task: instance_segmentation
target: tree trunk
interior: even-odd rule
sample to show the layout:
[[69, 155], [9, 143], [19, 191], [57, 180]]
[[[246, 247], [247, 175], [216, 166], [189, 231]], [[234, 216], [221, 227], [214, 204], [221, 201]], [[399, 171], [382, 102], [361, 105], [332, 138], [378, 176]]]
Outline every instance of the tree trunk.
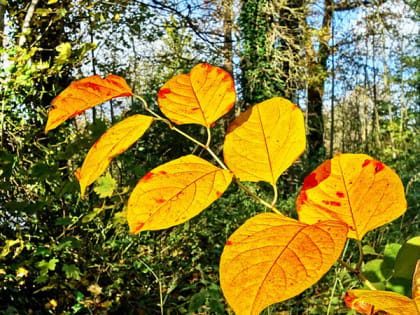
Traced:
[[21, 36], [20, 34], [18, 45], [21, 47], [25, 44], [26, 40], [26, 34], [30, 29], [30, 23], [35, 11], [35, 9], [39, 1], [40, 0], [32, 0], [30, 4], [27, 12], [24, 19], [21, 31]]
[[4, 19], [6, 10], [7, 2], [4, 0], [0, 0], [0, 48], [3, 48], [4, 32], [4, 26], [5, 28]]
[[316, 69], [321, 69], [321, 73], [317, 73], [317, 77], [310, 81], [308, 88], [308, 123], [309, 133], [308, 137], [309, 147], [309, 156], [315, 159], [324, 157], [325, 152], [323, 136], [324, 132], [323, 109], [322, 99], [324, 91], [325, 73], [327, 70], [327, 61], [330, 54], [330, 48], [328, 42], [331, 31], [331, 23], [333, 16], [334, 9], [332, 0], [324, 0], [324, 11], [322, 27], [322, 35], [319, 42], [318, 56], [312, 58], [312, 64], [309, 68]]
[[[224, 69], [230, 73], [234, 80], [233, 65], [233, 43], [232, 38], [233, 16], [233, 0], [222, 0], [223, 20], [224, 48], [223, 46]], [[226, 131], [228, 127], [235, 117], [235, 106], [224, 116], [223, 120], [224, 130]]]

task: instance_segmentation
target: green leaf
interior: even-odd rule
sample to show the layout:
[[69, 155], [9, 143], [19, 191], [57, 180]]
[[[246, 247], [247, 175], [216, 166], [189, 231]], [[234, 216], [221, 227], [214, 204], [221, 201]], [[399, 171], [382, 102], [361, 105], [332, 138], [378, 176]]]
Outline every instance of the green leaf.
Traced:
[[381, 270], [381, 267], [383, 263], [383, 259], [375, 259], [366, 263], [363, 267], [363, 273], [368, 280], [374, 284], [377, 289], [381, 290], [385, 289], [385, 283], [386, 279]]
[[204, 305], [206, 298], [206, 292], [203, 290], [200, 291], [200, 292], [193, 295], [190, 301], [189, 307], [188, 310], [189, 313], [195, 312], [203, 305]]
[[224, 306], [219, 300], [211, 299], [210, 298], [209, 304], [211, 313], [218, 314], [225, 314], [224, 307]]
[[42, 260], [41, 261], [37, 263], [37, 266], [40, 270], [41, 277], [47, 275], [49, 270], [54, 271], [56, 267], [56, 264], [59, 260], [55, 258], [53, 258], [48, 261]]
[[66, 275], [66, 278], [71, 279], [80, 280], [80, 270], [76, 265], [72, 264], [64, 264], [62, 268]]
[[95, 187], [94, 190], [99, 196], [101, 198], [111, 197], [114, 190], [115, 190], [116, 186], [116, 182], [111, 176], [108, 172], [106, 175], [99, 178]]
[[94, 208], [94, 210], [83, 217], [81, 221], [83, 222], [81, 223], [87, 223], [91, 221], [100, 213], [105, 209], [102, 208]]
[[401, 248], [397, 255], [395, 263], [395, 267], [394, 278], [401, 278], [411, 280], [413, 276], [415, 266], [417, 262], [420, 258], [420, 236], [417, 236], [408, 240]]
[[394, 243], [390, 243], [385, 246], [384, 253], [384, 257], [383, 262], [381, 268], [382, 273], [387, 279], [391, 277], [394, 269], [395, 261], [395, 260], [400, 249], [402, 245], [400, 244]]
[[368, 245], [364, 245], [362, 249], [363, 253], [363, 255], [379, 255], [375, 252], [374, 248]]
[[68, 42], [64, 42], [66, 43], [62, 43], [56, 47], [56, 51], [59, 53], [57, 57], [56, 55], [55, 62], [55, 63], [60, 65], [65, 64], [71, 55], [71, 44]]

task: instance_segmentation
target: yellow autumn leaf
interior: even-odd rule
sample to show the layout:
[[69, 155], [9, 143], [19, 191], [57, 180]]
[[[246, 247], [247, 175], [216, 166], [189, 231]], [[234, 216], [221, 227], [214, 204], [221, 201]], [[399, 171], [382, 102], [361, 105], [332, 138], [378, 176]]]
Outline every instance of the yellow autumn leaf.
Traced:
[[310, 225], [295, 220], [281, 215], [270, 213], [262, 213], [248, 220], [229, 237], [221, 257], [220, 266], [220, 282], [224, 295], [236, 314], [247, 315], [259, 314], [266, 307], [293, 297], [310, 287], [322, 277], [338, 259], [346, 241], [347, 229], [346, 225], [337, 221], [326, 221]]
[[251, 107], [232, 122], [228, 129], [224, 145], [224, 160], [228, 166], [241, 181], [265, 181], [276, 186], [277, 179], [304, 151], [306, 144], [306, 140], [303, 115], [300, 109], [295, 105], [286, 99], [277, 97], [263, 102]]
[[214, 122], [232, 108], [235, 102], [236, 94], [233, 80], [230, 74], [223, 69], [204, 63], [194, 67], [189, 74], [182, 74], [174, 77], [164, 84], [161, 88], [158, 94], [158, 102], [160, 110], [172, 121], [177, 124], [199, 124], [210, 128]]
[[300, 221], [310, 224], [323, 220], [339, 220], [349, 225], [349, 233], [348, 237], [360, 240], [369, 231], [384, 224], [388, 223], [397, 218], [405, 212], [407, 207], [403, 185], [397, 174], [387, 166], [365, 154], [340, 154], [322, 164], [305, 178], [303, 186], [297, 199], [297, 210]]
[[45, 133], [55, 128], [68, 119], [80, 114], [86, 110], [116, 97], [129, 96], [133, 95], [131, 88], [129, 88], [125, 80], [119, 76], [113, 75], [108, 75], [104, 80], [98, 75], [94, 75], [72, 83], [55, 98], [51, 103], [54, 107], [49, 111], [47, 124], [45, 129]]
[[381, 312], [385, 312], [391, 315], [420, 315], [420, 301], [415, 301], [409, 298], [394, 292], [387, 291], [367, 290], [350, 290], [346, 292], [344, 299], [347, 306], [352, 309], [363, 314], [367, 314], [372, 315]]
[[148, 173], [138, 182], [131, 195], [128, 202], [127, 218], [131, 233], [134, 234], [147, 230], [156, 230], [168, 228], [182, 223], [197, 215], [222, 195], [231, 182], [232, 176], [231, 172], [226, 170], [221, 169], [206, 161], [194, 155], [188, 155], [162, 165], [154, 169]]
[[132, 145], [135, 141], [139, 139], [149, 127], [153, 121], [153, 117], [136, 114], [118, 123], [105, 132], [101, 137], [91, 148], [87, 155], [81, 168], [77, 170], [75, 175], [79, 181], [81, 189], [81, 197], [84, 198], [84, 194], [86, 187], [95, 181], [98, 177], [102, 175], [113, 158], [123, 152]]

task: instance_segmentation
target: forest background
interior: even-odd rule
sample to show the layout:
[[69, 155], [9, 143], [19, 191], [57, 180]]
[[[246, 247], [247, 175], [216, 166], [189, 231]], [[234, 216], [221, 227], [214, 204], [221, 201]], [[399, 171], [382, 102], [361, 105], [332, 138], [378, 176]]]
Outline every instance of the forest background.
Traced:
[[[81, 200], [79, 186], [74, 174], [91, 146], [107, 128], [126, 117], [144, 111], [136, 99], [112, 100], [69, 121], [50, 134], [43, 133], [51, 100], [73, 81], [94, 74], [104, 76], [109, 73], [124, 77], [131, 88], [157, 110], [157, 92], [167, 80], [180, 73], [188, 73], [194, 65], [203, 62], [222, 67], [233, 75], [238, 93], [235, 109], [218, 121], [213, 129], [215, 151], [221, 156], [225, 130], [234, 117], [249, 106], [275, 96], [285, 96], [298, 105], [304, 112], [308, 143], [306, 152], [279, 180], [279, 200], [276, 207], [296, 218], [295, 201], [305, 175], [336, 153], [366, 153], [387, 164], [397, 172], [405, 185], [408, 207], [406, 214], [394, 222], [369, 233], [362, 243], [369, 249], [366, 261], [380, 257], [388, 243], [400, 243], [419, 234], [420, 175], [419, 26], [419, 6], [416, 0], [251, 0], [247, 1], [231, 0], [121, 0], [117, 2], [102, 0], [0, 0], [0, 99], [0, 312], [8, 314], [44, 313], [118, 313], [159, 314], [162, 294], [165, 313], [223, 314], [231, 312], [223, 297], [218, 283], [218, 262], [227, 237], [248, 218], [265, 210], [234, 185], [211, 207], [187, 223], [163, 231], [145, 232], [133, 237], [128, 231], [124, 209], [129, 194], [138, 180], [150, 169], [191, 152], [211, 160], [208, 154], [169, 130], [165, 124], [154, 124], [136, 144], [113, 161], [109, 170], [87, 193], [87, 198]], [[351, 314], [342, 301], [344, 291], [359, 286], [358, 280], [337, 264], [320, 282], [297, 297], [267, 309], [266, 314]], [[261, 183], [246, 186], [264, 199], [270, 199], [271, 188]], [[180, 129], [204, 139], [205, 135], [199, 127], [186, 125]], [[356, 245], [350, 241], [346, 250], [351, 254]]]

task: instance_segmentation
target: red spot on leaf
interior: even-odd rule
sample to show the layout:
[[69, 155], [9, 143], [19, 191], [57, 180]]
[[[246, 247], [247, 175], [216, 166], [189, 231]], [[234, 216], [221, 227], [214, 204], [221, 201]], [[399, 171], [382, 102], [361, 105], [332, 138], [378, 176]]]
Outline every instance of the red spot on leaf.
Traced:
[[366, 167], [369, 163], [370, 165], [371, 160], [367, 159], [366, 159], [362, 165], [362, 167]]
[[212, 68], [213, 67], [209, 64], [207, 63], [203, 63], [202, 62], [201, 67], [207, 71], [208, 72], [210, 72]]
[[295, 104], [293, 104], [293, 110], [299, 109], [299, 107]]
[[307, 196], [306, 191], [302, 190], [297, 199], [297, 206], [303, 205], [307, 200], [308, 199]]
[[320, 166], [313, 172], [311, 173], [305, 178], [302, 189], [303, 191], [317, 186], [318, 184], [327, 178], [328, 178], [331, 172], [331, 160], [328, 160]]
[[143, 180], [144, 182], [150, 180], [155, 174], [151, 172], [149, 172], [142, 178], [142, 182]]
[[215, 126], [215, 122], [214, 122], [210, 124], [210, 128], [213, 128]]
[[201, 108], [192, 108], [192, 111], [196, 111], [200, 109]]
[[182, 191], [181, 191], [177, 193], [176, 196], [178, 198], [185, 193]]
[[218, 198], [223, 194], [219, 191], [216, 191], [216, 194]]
[[160, 198], [162, 199], [158, 199], [157, 198], [156, 203], [159, 203], [160, 204], [165, 202], [167, 200]]
[[231, 76], [228, 74], [227, 74], [222, 78], [222, 82], [227, 82], [231, 80]]
[[172, 91], [168, 88], [164, 88], [160, 90], [158, 94], [158, 98], [164, 99], [165, 97], [166, 99], [166, 94], [172, 93], [170, 92]]
[[100, 91], [100, 87], [96, 84], [89, 82], [87, 82], [85, 83], [86, 87], [93, 89], [95, 91]]
[[160, 171], [159, 173], [162, 175], [167, 175], [167, 172], [165, 171]]
[[142, 222], [138, 222], [135, 226], [134, 230], [130, 233], [134, 234], [137, 233], [144, 225], [144, 223]]
[[375, 169], [375, 174], [383, 170], [384, 168], [384, 166], [381, 162], [377, 161], [376, 160]]
[[232, 245], [232, 243], [229, 239], [226, 243], [226, 246], [228, 246]]
[[218, 75], [222, 74], [223, 72], [224, 71], [220, 68], [216, 68], [218, 69], [216, 70]]
[[341, 206], [341, 203], [336, 201], [334, 201], [322, 200], [323, 203], [327, 205], [336, 206]]
[[342, 192], [336, 192], [336, 194], [339, 198], [343, 198], [344, 197], [344, 193]]

